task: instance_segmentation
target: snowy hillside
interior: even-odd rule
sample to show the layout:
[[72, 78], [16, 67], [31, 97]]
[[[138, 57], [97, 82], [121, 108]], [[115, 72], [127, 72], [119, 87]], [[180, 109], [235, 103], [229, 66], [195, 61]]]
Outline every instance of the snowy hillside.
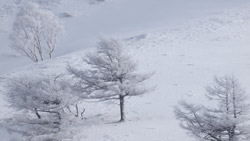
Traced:
[[[71, 130], [73, 137], [66, 140], [73, 141], [138, 141], [142, 140], [149, 141], [190, 141], [194, 139], [189, 137], [179, 125], [179, 121], [174, 116], [173, 108], [181, 100], [187, 100], [196, 103], [206, 103], [204, 93], [205, 93], [204, 86], [212, 82], [213, 76], [229, 75], [233, 74], [237, 77], [248, 92], [250, 92], [250, 76], [248, 75], [250, 67], [250, 50], [249, 46], [250, 42], [250, 2], [247, 0], [208, 0], [204, 1], [196, 0], [178, 0], [174, 1], [168, 0], [160, 0], [156, 2], [152, 0], [108, 0], [103, 3], [93, 5], [85, 2], [80, 2], [84, 8], [78, 15], [68, 18], [61, 18], [65, 26], [65, 33], [60, 42], [56, 51], [56, 57], [50, 60], [34, 64], [29, 60], [14, 53], [8, 46], [9, 42], [8, 35], [11, 31], [11, 23], [5, 32], [0, 33], [1, 48], [0, 49], [0, 81], [3, 85], [7, 78], [24, 73], [56, 73], [60, 72], [65, 73], [68, 64], [77, 66], [81, 64], [80, 60], [85, 53], [91, 50], [95, 46], [98, 36], [103, 35], [110, 37], [116, 37], [123, 40], [128, 52], [139, 63], [139, 71], [144, 72], [156, 72], [146, 85], [151, 86], [156, 86], [155, 90], [145, 95], [127, 99], [126, 111], [128, 121], [124, 123], [115, 123], [119, 117], [119, 107], [108, 101], [96, 103], [83, 102], [86, 112], [82, 121]], [[10, 112], [2, 97], [0, 105], [1, 119], [9, 116]], [[8, 141], [14, 135], [2, 129], [1, 135]], [[11, 16], [8, 22], [13, 20]]]

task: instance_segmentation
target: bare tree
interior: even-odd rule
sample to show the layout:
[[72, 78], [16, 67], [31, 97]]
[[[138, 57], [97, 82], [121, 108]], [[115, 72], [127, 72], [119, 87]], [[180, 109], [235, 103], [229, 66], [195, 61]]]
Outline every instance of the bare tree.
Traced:
[[180, 106], [176, 107], [175, 110], [176, 117], [181, 121], [181, 126], [188, 131], [191, 135], [203, 140], [214, 141], [238, 141], [249, 140], [250, 133], [248, 128], [250, 119], [248, 118], [249, 110], [249, 103], [246, 95], [244, 91], [239, 84], [238, 80], [233, 76], [226, 76], [219, 78], [215, 77], [214, 84], [206, 88], [207, 92], [207, 97], [211, 100], [217, 102], [218, 104], [217, 106], [212, 108], [208, 106], [198, 106], [184, 102], [181, 103]]
[[130, 56], [125, 52], [122, 44], [120, 40], [114, 39], [107, 39], [101, 38], [97, 45], [97, 49], [92, 53], [87, 54], [83, 61], [86, 64], [91, 67], [88, 69], [82, 70], [69, 66], [67, 70], [71, 74], [78, 79], [77, 83], [74, 85], [75, 90], [79, 92], [82, 98], [93, 98], [105, 100], [115, 99], [119, 100], [121, 121], [125, 121], [125, 115], [124, 111], [125, 97], [132, 96], [136, 96], [141, 95], [147, 92], [147, 90], [144, 86], [144, 81], [148, 79], [153, 74], [142, 74], [136, 73], [136, 64], [132, 61]]
[[17, 15], [16, 19], [13, 26], [13, 31], [11, 35], [10, 34], [11, 45], [10, 47], [25, 56], [29, 58], [34, 62], [43, 61], [44, 59], [44, 50], [48, 49], [49, 57], [51, 58], [56, 45], [57, 40], [60, 35], [61, 35], [62, 31], [62, 26], [58, 20], [54, 15], [52, 12], [45, 10], [40, 9], [37, 4], [27, 4], [29, 5], [23, 7]]

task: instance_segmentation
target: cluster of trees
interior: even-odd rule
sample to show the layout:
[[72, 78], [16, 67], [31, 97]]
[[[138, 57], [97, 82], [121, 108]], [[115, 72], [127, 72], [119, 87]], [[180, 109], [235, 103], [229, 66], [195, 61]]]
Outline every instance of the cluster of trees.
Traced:
[[[124, 47], [121, 41], [117, 39], [110, 39], [100, 38], [96, 50], [91, 53], [86, 54], [82, 63], [84, 69], [79, 69], [75, 66], [68, 65], [64, 70], [68, 73], [62, 74], [24, 74], [8, 79], [4, 89], [8, 101], [13, 108], [18, 111], [27, 113], [26, 117], [17, 114], [7, 122], [7, 127], [11, 130], [18, 132], [25, 136], [25, 140], [59, 140], [53, 135], [49, 137], [48, 135], [57, 134], [62, 130], [63, 124], [67, 122], [69, 114], [75, 117], [82, 117], [85, 109], [80, 109], [78, 103], [86, 99], [97, 99], [97, 101], [112, 100], [118, 100], [120, 107], [120, 122], [125, 121], [125, 98], [145, 94], [148, 90], [144, 88], [144, 83], [153, 74], [147, 74], [137, 73], [137, 65], [126, 52]], [[22, 7], [17, 16], [13, 25], [13, 31], [10, 36], [11, 48], [23, 55], [27, 57], [35, 63], [45, 59], [45, 52], [50, 59], [56, 47], [57, 41], [63, 31], [63, 26], [54, 14], [47, 10], [39, 8], [38, 4], [30, 3]]]
[[[98, 99], [98, 101], [107, 100], [118, 100], [120, 104], [120, 122], [125, 121], [125, 114], [124, 110], [126, 97], [136, 96], [144, 94], [148, 91], [144, 86], [144, 82], [153, 74], [147, 74], [137, 73], [137, 65], [125, 51], [121, 41], [116, 39], [109, 39], [101, 38], [97, 44], [97, 48], [94, 52], [86, 54], [82, 63], [86, 69], [82, 70], [70, 65], [66, 68], [68, 75], [59, 75], [61, 74], [53, 75], [23, 75], [9, 79], [8, 83], [5, 87], [6, 91], [6, 95], [11, 106], [18, 110], [24, 111], [29, 113], [33, 113], [32, 123], [34, 124], [34, 122], [40, 126], [46, 123], [48, 128], [53, 128], [48, 131], [50, 131], [55, 128], [59, 130], [56, 132], [60, 131], [61, 120], [65, 120], [63, 115], [73, 106], [76, 108], [76, 117], [81, 112], [81, 116], [84, 111], [78, 111], [78, 102], [87, 99]], [[25, 132], [25, 134], [30, 136], [30, 133]], [[38, 135], [40, 135], [40, 131]]]
[[[101, 38], [97, 44], [97, 48], [91, 53], [86, 54], [82, 61], [84, 70], [74, 66], [68, 65], [66, 69], [67, 75], [58, 74], [54, 75], [44, 74], [46, 75], [22, 75], [9, 79], [7, 85], [5, 86], [7, 99], [11, 106], [17, 110], [35, 115], [23, 118], [17, 117], [11, 126], [8, 126], [13, 130], [26, 135], [31, 141], [35, 138], [60, 132], [61, 128], [62, 120], [67, 120], [64, 115], [72, 113], [71, 107], [75, 108], [74, 116], [78, 117], [84, 113], [85, 109], [80, 111], [78, 107], [78, 103], [86, 99], [97, 99], [100, 101], [111, 100], [115, 100], [119, 101], [120, 113], [120, 122], [125, 121], [125, 98], [145, 94], [149, 89], [145, 88], [144, 82], [152, 76], [152, 73], [144, 74], [137, 72], [137, 65], [126, 52], [121, 41], [116, 39], [109, 39]], [[241, 87], [237, 79], [233, 76], [227, 76], [214, 79], [214, 84], [206, 88], [207, 92], [206, 96], [217, 105], [210, 106], [189, 104], [183, 100], [175, 109], [176, 118], [181, 121], [181, 127], [185, 129], [189, 134], [201, 140], [214, 141], [236, 141], [249, 140], [250, 136], [249, 114], [250, 110], [248, 99], [246, 93]], [[12, 48], [30, 59], [34, 62], [44, 61], [44, 52], [47, 52], [49, 58], [51, 58], [56, 46], [57, 41], [63, 31], [63, 26], [52, 12], [40, 8], [35, 4], [28, 4], [22, 8], [18, 14], [14, 23], [12, 34], [10, 36]], [[16, 128], [17, 125], [21, 126], [21, 123], [25, 123], [28, 127]], [[51, 139], [46, 136], [47, 140], [56, 139], [52, 135]]]
[[[250, 122], [249, 115], [250, 109], [249, 100], [245, 92], [241, 87], [237, 79], [233, 76], [226, 76], [214, 79], [214, 84], [206, 88], [207, 93], [206, 96], [214, 102], [211, 107], [203, 105], [198, 105], [190, 104], [184, 101], [181, 102], [180, 105], [175, 108], [175, 112], [176, 116], [181, 122], [181, 126], [191, 135], [201, 140], [214, 141], [246, 141], [250, 139]], [[217, 103], [217, 105], [213, 104]]]

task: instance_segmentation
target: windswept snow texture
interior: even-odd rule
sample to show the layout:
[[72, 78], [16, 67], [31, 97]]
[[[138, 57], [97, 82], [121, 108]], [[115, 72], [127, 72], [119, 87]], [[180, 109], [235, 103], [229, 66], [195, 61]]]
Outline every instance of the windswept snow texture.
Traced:
[[[13, 54], [12, 50], [8, 49], [7, 33], [1, 33], [0, 39], [1, 43], [0, 54], [0, 73], [4, 77], [8, 77], [12, 71], [15, 74], [26, 72], [42, 72], [47, 73], [60, 72], [64, 72], [67, 64], [77, 65], [82, 56], [87, 52], [94, 47], [98, 36], [102, 34], [108, 36], [117, 37], [123, 39], [128, 51], [140, 65], [139, 69], [143, 72], [155, 72], [155, 74], [148, 83], [148, 86], [156, 86], [155, 91], [138, 98], [132, 98], [127, 101], [126, 108], [128, 122], [122, 123], [113, 123], [119, 119], [119, 107], [111, 102], [107, 102], [95, 104], [83, 103], [86, 109], [85, 118], [81, 124], [75, 126], [76, 130], [75, 135], [70, 141], [138, 141], [142, 140], [149, 141], [191, 141], [194, 139], [187, 136], [184, 130], [179, 127], [179, 122], [175, 119], [173, 111], [173, 106], [177, 105], [179, 101], [183, 99], [197, 103], [206, 103], [204, 95], [205, 91], [203, 87], [213, 81], [213, 76], [218, 75], [234, 74], [240, 81], [249, 93], [250, 79], [249, 73], [250, 69], [250, 39], [250, 4], [249, 0], [153, 0], [108, 0], [102, 3], [87, 6], [83, 13], [70, 18], [63, 18], [65, 25], [65, 34], [56, 51], [57, 58], [33, 65], [28, 59]], [[9, 113], [5, 104], [1, 104], [0, 106], [5, 116]], [[5, 131], [0, 133], [4, 135], [6, 141], [9, 141]]]

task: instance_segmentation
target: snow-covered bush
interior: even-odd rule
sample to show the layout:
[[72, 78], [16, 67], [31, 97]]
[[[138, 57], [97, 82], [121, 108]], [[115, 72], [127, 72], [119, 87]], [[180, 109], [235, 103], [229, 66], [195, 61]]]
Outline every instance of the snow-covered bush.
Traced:
[[55, 139], [53, 140], [58, 140], [62, 138], [66, 138], [66, 134], [64, 132], [68, 131], [67, 128], [70, 128], [71, 118], [73, 121], [76, 115], [66, 111], [68, 110], [66, 109], [77, 102], [77, 98], [71, 93], [71, 89], [67, 86], [68, 84], [65, 79], [65, 78], [60, 75], [42, 75], [22, 74], [5, 80], [8, 82], [4, 86], [7, 101], [9, 102], [10, 106], [19, 111], [14, 113], [12, 118], [6, 119], [5, 126], [6, 128], [22, 135], [25, 141], [28, 140], [34, 141], [33, 140], [41, 141]]
[[38, 5], [34, 4], [29, 4], [25, 6], [24, 6], [17, 15], [16, 19], [13, 26], [13, 31], [10, 37], [11, 44], [10, 47], [35, 62], [42, 61], [44, 60], [44, 52], [47, 51], [50, 58], [52, 57], [52, 53], [53, 53], [58, 39], [62, 33], [63, 29], [62, 25], [53, 13], [47, 10], [44, 10], [40, 9]]
[[207, 95], [209, 99], [218, 103], [218, 105], [214, 108], [207, 106], [198, 106], [193, 104], [189, 104], [183, 101], [175, 110], [176, 117], [181, 121], [181, 126], [190, 134], [196, 137], [200, 140], [215, 141], [248, 141], [250, 133], [249, 122], [250, 122], [249, 115], [249, 102], [246, 94], [239, 84], [238, 80], [231, 76], [227, 76], [219, 78], [215, 77], [215, 83], [207, 88]]
[[[29, 73], [27, 74], [20, 74], [16, 76], [6, 79], [6, 83], [4, 86], [4, 93], [6, 94], [6, 98], [12, 108], [17, 111], [12, 114], [11, 118], [6, 119], [0, 124], [4, 126], [8, 129], [16, 133], [21, 134], [22, 140], [27, 141], [27, 140], [34, 141], [44, 141], [49, 140], [58, 141], [67, 138], [71, 138], [73, 133], [74, 128], [70, 126], [77, 124], [82, 119], [77, 117], [81, 114], [82, 110], [80, 106], [78, 107], [78, 97], [72, 94], [72, 90], [69, 86], [68, 79], [62, 75], [50, 75], [44, 74], [36, 75]], [[70, 107], [78, 108], [74, 110], [69, 110]], [[21, 137], [17, 140], [21, 141]]]
[[42, 117], [40, 113], [45, 113], [54, 115], [59, 119], [61, 119], [61, 112], [63, 108], [65, 108], [74, 102], [74, 97], [70, 93], [71, 90], [58, 80], [57, 81], [57, 77], [47, 76], [34, 76], [22, 75], [24, 76], [15, 77], [8, 80], [8, 83], [5, 88], [6, 90], [6, 94], [8, 102], [10, 103], [12, 107], [18, 110], [28, 111], [33, 113], [36, 114], [37, 118], [41, 120]]
[[121, 118], [120, 121], [124, 121], [125, 119], [124, 107], [125, 97], [142, 95], [148, 91], [144, 86], [144, 82], [153, 74], [141, 74], [137, 73], [137, 64], [133, 62], [132, 58], [126, 52], [122, 42], [116, 39], [107, 39], [101, 38], [97, 45], [95, 52], [87, 54], [85, 58], [83, 59], [83, 63], [88, 65], [91, 68], [83, 70], [80, 70], [70, 65], [67, 70], [71, 74], [78, 80], [74, 86], [74, 90], [79, 92], [79, 96], [83, 98], [95, 98], [104, 100], [115, 99], [119, 100], [120, 104], [120, 114]]

